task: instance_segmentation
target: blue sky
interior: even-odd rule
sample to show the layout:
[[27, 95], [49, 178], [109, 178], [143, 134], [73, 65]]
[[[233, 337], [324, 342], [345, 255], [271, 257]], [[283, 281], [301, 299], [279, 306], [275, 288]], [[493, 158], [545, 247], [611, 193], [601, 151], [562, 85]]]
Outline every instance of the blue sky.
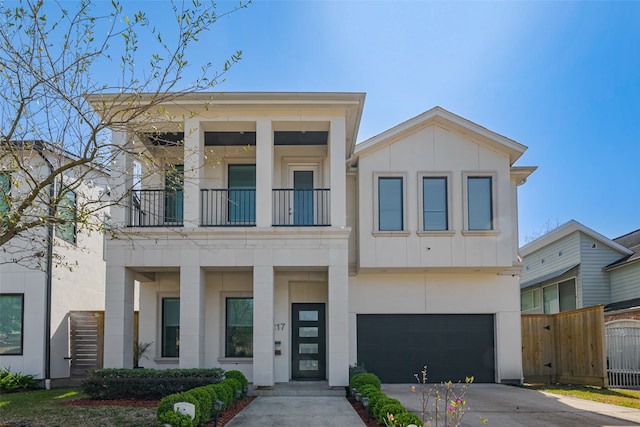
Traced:
[[[215, 25], [194, 50], [194, 58], [204, 58], [220, 64], [235, 50], [243, 50], [243, 59], [217, 89], [224, 91], [350, 91], [367, 93], [358, 141], [362, 141], [437, 105], [530, 147], [516, 165], [534, 165], [540, 168], [519, 191], [520, 239], [542, 230], [546, 223], [563, 223], [573, 218], [611, 238], [640, 228], [640, 188], [637, 184], [640, 161], [640, 2], [494, 2], [366, 1], [257, 1], [250, 7]], [[148, 1], [128, 5], [146, 10], [152, 18], [162, 18], [160, 3]], [[231, 7], [235, 2], [219, 2], [220, 9]]]

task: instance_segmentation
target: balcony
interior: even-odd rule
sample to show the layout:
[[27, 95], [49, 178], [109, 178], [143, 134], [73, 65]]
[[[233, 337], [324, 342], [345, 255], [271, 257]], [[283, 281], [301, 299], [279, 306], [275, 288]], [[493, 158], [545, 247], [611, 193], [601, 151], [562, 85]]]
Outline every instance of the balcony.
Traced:
[[158, 227], [183, 226], [183, 210], [184, 200], [183, 191], [179, 190], [131, 190], [128, 211], [127, 225], [131, 227]]
[[[330, 189], [272, 189], [272, 225], [277, 227], [292, 226], [330, 226]], [[256, 189], [201, 189], [200, 194], [200, 224], [204, 227], [252, 227], [256, 225]], [[127, 222], [128, 227], [168, 227], [183, 226], [184, 212], [184, 193], [180, 190], [165, 189], [167, 190], [131, 190]]]

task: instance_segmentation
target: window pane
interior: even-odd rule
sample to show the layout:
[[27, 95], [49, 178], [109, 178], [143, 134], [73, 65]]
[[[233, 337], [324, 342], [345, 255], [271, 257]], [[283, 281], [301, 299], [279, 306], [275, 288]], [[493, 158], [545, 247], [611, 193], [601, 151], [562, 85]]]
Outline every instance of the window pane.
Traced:
[[318, 327], [300, 327], [299, 330], [299, 337], [318, 337]]
[[227, 298], [226, 303], [226, 342], [225, 357], [253, 357], [253, 298]]
[[403, 230], [403, 199], [402, 178], [384, 178], [380, 177], [378, 182], [379, 224], [379, 231], [399, 231]]
[[299, 354], [317, 354], [318, 352], [318, 344], [316, 343], [300, 343], [299, 346]]
[[162, 317], [163, 321], [162, 328], [162, 357], [179, 357], [179, 336], [180, 314], [180, 298], [163, 298], [162, 303]]
[[543, 288], [544, 312], [546, 314], [553, 314], [559, 312], [559, 302], [558, 298], [557, 285], [547, 286], [547, 287]]
[[559, 302], [560, 311], [567, 311], [576, 309], [576, 298], [575, 283], [575, 279], [570, 279], [559, 284], [559, 289], [558, 289], [560, 304]]
[[2, 219], [2, 216], [8, 212], [9, 202], [9, 198], [11, 189], [10, 174], [6, 172], [2, 172], [0, 175], [0, 219]]
[[318, 311], [316, 310], [314, 311], [300, 311], [299, 314], [299, 320], [302, 321], [318, 321]]
[[57, 219], [64, 221], [56, 225], [56, 236], [66, 241], [75, 243], [76, 239], [75, 237], [76, 231], [76, 193], [65, 188], [61, 190], [63, 191], [57, 207], [56, 214]]
[[300, 360], [299, 363], [299, 370], [302, 371], [317, 371], [319, 368], [319, 364], [317, 360]]
[[526, 311], [531, 309], [535, 307], [533, 305], [532, 292], [526, 292], [521, 294], [521, 311]]
[[165, 179], [165, 223], [180, 223], [183, 221], [184, 199], [183, 189], [184, 187], [184, 165], [174, 165], [166, 170]]
[[249, 165], [229, 165], [228, 172], [229, 200], [229, 222], [251, 223], [255, 222], [255, 209], [256, 165], [253, 164]]
[[447, 179], [443, 177], [425, 177], [423, 180], [423, 224], [424, 230], [448, 230], [447, 200]]
[[492, 177], [468, 177], [468, 224], [469, 230], [493, 230], [492, 211]]
[[0, 296], [0, 355], [19, 355], [23, 353], [22, 345], [23, 341], [23, 306], [24, 298], [23, 294], [4, 294]]

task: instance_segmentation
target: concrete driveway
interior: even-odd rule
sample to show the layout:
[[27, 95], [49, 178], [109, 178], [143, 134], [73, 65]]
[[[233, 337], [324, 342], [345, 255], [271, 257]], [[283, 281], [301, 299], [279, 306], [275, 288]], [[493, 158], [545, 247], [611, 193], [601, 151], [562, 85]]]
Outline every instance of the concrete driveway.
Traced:
[[[556, 427], [574, 426], [587, 427], [626, 426], [640, 426], [640, 410], [633, 409], [572, 398], [553, 395], [519, 387], [495, 384], [471, 384], [465, 396], [469, 410], [463, 420], [463, 427], [481, 426], [480, 416], [488, 420], [487, 426], [512, 427], [525, 426]], [[420, 415], [421, 406], [417, 393], [410, 392], [410, 387], [417, 384], [383, 384], [382, 391], [389, 396], [399, 399], [407, 409]]]

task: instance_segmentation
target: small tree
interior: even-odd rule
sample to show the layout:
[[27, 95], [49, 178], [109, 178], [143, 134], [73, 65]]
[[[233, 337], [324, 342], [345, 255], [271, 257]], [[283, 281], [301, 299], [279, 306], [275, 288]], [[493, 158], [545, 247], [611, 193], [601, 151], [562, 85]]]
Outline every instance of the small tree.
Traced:
[[[49, 240], [43, 230], [69, 221], [60, 208], [71, 192], [88, 192], [86, 185], [93, 190], [76, 198], [76, 219], [79, 231], [99, 229], [104, 226], [101, 210], [106, 204], [121, 202], [107, 197], [108, 189], [97, 177], [106, 173], [118, 174], [113, 161], [120, 148], [111, 146], [110, 130], [126, 129], [135, 132], [137, 126], [149, 126], [148, 118], [162, 112], [162, 105], [188, 92], [211, 90], [241, 57], [240, 50], [216, 65], [210, 62], [190, 64], [194, 44], [221, 18], [247, 6], [241, 2], [229, 10], [218, 14], [215, 3], [201, 0], [187, 2], [153, 3], [153, 8], [170, 6], [160, 22], [155, 22], [142, 11], [128, 11], [116, 0], [109, 3], [95, 3], [90, 0], [45, 3], [41, 0], [23, 0], [16, 4], [3, 4], [0, 8], [0, 87], [2, 94], [0, 113], [0, 250], [5, 253], [4, 262], [12, 262], [43, 257]], [[111, 70], [111, 81], [102, 84], [93, 79], [98, 68]], [[94, 100], [103, 93], [112, 94], [99, 105]]]

